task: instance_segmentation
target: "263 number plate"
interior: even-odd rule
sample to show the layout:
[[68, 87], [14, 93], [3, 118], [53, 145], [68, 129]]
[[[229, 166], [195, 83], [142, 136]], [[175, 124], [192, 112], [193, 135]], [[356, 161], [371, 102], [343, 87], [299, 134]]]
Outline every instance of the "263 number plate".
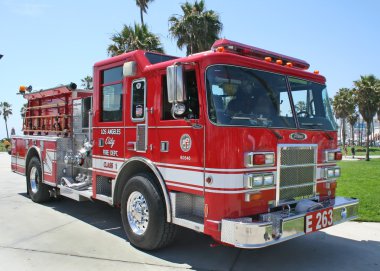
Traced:
[[305, 233], [311, 233], [328, 227], [333, 225], [333, 208], [331, 207], [329, 208], [328, 208], [309, 213], [305, 216]]

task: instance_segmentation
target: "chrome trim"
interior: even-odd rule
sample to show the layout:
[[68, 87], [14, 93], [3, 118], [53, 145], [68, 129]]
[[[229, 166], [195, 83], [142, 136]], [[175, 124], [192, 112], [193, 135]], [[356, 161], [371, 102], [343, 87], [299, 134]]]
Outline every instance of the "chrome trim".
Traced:
[[[120, 167], [116, 175], [115, 179], [115, 183], [119, 180], [119, 176], [121, 171], [123, 170], [125, 166], [127, 166], [130, 162], [137, 161], [141, 162], [147, 165], [153, 172], [157, 178], [160, 184], [161, 188], [162, 189], [165, 201], [167, 218], [167, 222], [172, 222], [171, 211], [171, 206], [169, 196], [167, 191], [166, 188], [165, 182], [160, 172], [154, 164], [153, 162], [144, 157], [142, 157], [136, 156], [129, 159]], [[116, 204], [115, 199], [115, 197], [113, 197], [113, 204]], [[113, 196], [115, 191], [112, 191]], [[116, 188], [116, 184], [115, 185]]]
[[12, 138], [17, 139], [27, 139], [43, 141], [56, 141], [61, 138], [60, 137], [44, 136], [12, 136]]
[[31, 169], [30, 176], [30, 181], [31, 189], [33, 193], [37, 193], [38, 191], [38, 177], [40, 177], [38, 173], [38, 171], [36, 167], [34, 167]]
[[129, 196], [127, 203], [127, 216], [128, 222], [130, 227], [134, 233], [140, 236], [144, 234], [148, 226], [149, 222], [149, 207], [145, 198], [141, 193], [137, 191], [133, 191]]
[[[221, 241], [228, 244], [241, 248], [252, 249], [264, 247], [279, 243], [297, 237], [305, 235], [305, 216], [309, 213], [304, 213], [297, 215], [292, 215], [268, 222], [253, 222], [251, 217], [245, 217], [234, 219], [223, 219], [222, 222]], [[337, 197], [334, 203], [327, 207], [333, 207], [333, 225], [335, 225], [358, 218], [359, 200], [351, 198]]]

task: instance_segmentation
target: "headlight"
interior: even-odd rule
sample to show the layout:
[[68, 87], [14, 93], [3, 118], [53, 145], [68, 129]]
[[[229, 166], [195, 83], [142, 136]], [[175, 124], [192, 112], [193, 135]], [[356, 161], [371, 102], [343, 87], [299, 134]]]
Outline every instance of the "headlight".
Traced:
[[268, 153], [266, 154], [265, 155], [265, 164], [274, 164], [274, 153]]
[[327, 177], [330, 178], [334, 177], [334, 169], [328, 169], [327, 172]]
[[334, 161], [335, 159], [335, 153], [333, 152], [328, 152], [327, 155], [327, 161]]
[[264, 173], [262, 174], [246, 174], [244, 177], [244, 184], [245, 188], [251, 189], [260, 188], [260, 187], [274, 185], [274, 174], [270, 173]]
[[264, 178], [264, 183], [263, 181], [264, 186], [273, 185], [274, 183], [274, 175], [265, 175]]
[[325, 179], [330, 179], [340, 177], [340, 168], [338, 167], [334, 167], [332, 168], [327, 168], [323, 169], [325, 170]]
[[257, 176], [254, 176], [253, 179], [253, 187], [258, 187], [263, 185], [263, 176], [261, 175]]
[[340, 177], [340, 168], [335, 168], [334, 173], [335, 177]]

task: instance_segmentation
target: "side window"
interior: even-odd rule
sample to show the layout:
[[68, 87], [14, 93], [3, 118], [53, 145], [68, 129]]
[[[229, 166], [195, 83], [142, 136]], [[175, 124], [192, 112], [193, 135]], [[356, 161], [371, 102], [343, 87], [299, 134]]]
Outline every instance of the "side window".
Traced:
[[102, 71], [101, 92], [101, 110], [102, 108], [101, 117], [101, 122], [113, 122], [122, 120], [122, 103], [123, 99], [122, 90], [122, 67], [116, 67]]
[[[177, 118], [181, 118], [185, 117], [189, 119], [199, 119], [199, 102], [197, 84], [196, 79], [196, 75], [194, 70], [184, 72], [184, 86], [186, 90], [186, 100], [184, 103], [186, 107], [186, 112], [183, 116]], [[167, 90], [167, 78], [165, 74], [162, 78], [162, 113], [161, 120], [172, 120], [174, 119], [171, 113], [172, 104], [168, 103]]]
[[139, 79], [132, 82], [132, 104], [131, 108], [132, 112], [131, 111], [132, 120], [135, 121], [140, 121], [144, 120], [145, 116], [146, 98], [146, 84], [145, 79]]

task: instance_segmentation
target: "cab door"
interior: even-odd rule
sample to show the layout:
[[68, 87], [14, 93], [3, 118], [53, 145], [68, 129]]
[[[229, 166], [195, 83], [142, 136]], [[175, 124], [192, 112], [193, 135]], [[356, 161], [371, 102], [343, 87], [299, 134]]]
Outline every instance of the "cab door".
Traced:
[[104, 67], [95, 67], [94, 82], [94, 87], [99, 89], [95, 91], [98, 95], [94, 96], [94, 107], [95, 111], [93, 133], [95, 138], [93, 153], [93, 167], [96, 179], [98, 175], [110, 177], [115, 177], [124, 160], [124, 124], [125, 120], [123, 116], [124, 100], [126, 93], [122, 68], [123, 63], [115, 63]]
[[160, 83], [162, 87], [161, 91], [160, 108], [161, 113], [157, 122], [157, 137], [159, 141], [160, 150], [157, 165], [164, 178], [167, 185], [170, 190], [180, 191], [192, 194], [203, 195], [204, 191], [204, 136], [205, 138], [204, 118], [201, 113], [200, 98], [200, 90], [198, 70], [192, 65], [189, 67], [184, 67], [183, 75], [184, 85], [186, 95], [185, 100], [182, 105], [183, 114], [175, 114], [173, 108], [174, 104], [169, 103], [167, 89], [167, 77], [166, 72], [161, 74]]

